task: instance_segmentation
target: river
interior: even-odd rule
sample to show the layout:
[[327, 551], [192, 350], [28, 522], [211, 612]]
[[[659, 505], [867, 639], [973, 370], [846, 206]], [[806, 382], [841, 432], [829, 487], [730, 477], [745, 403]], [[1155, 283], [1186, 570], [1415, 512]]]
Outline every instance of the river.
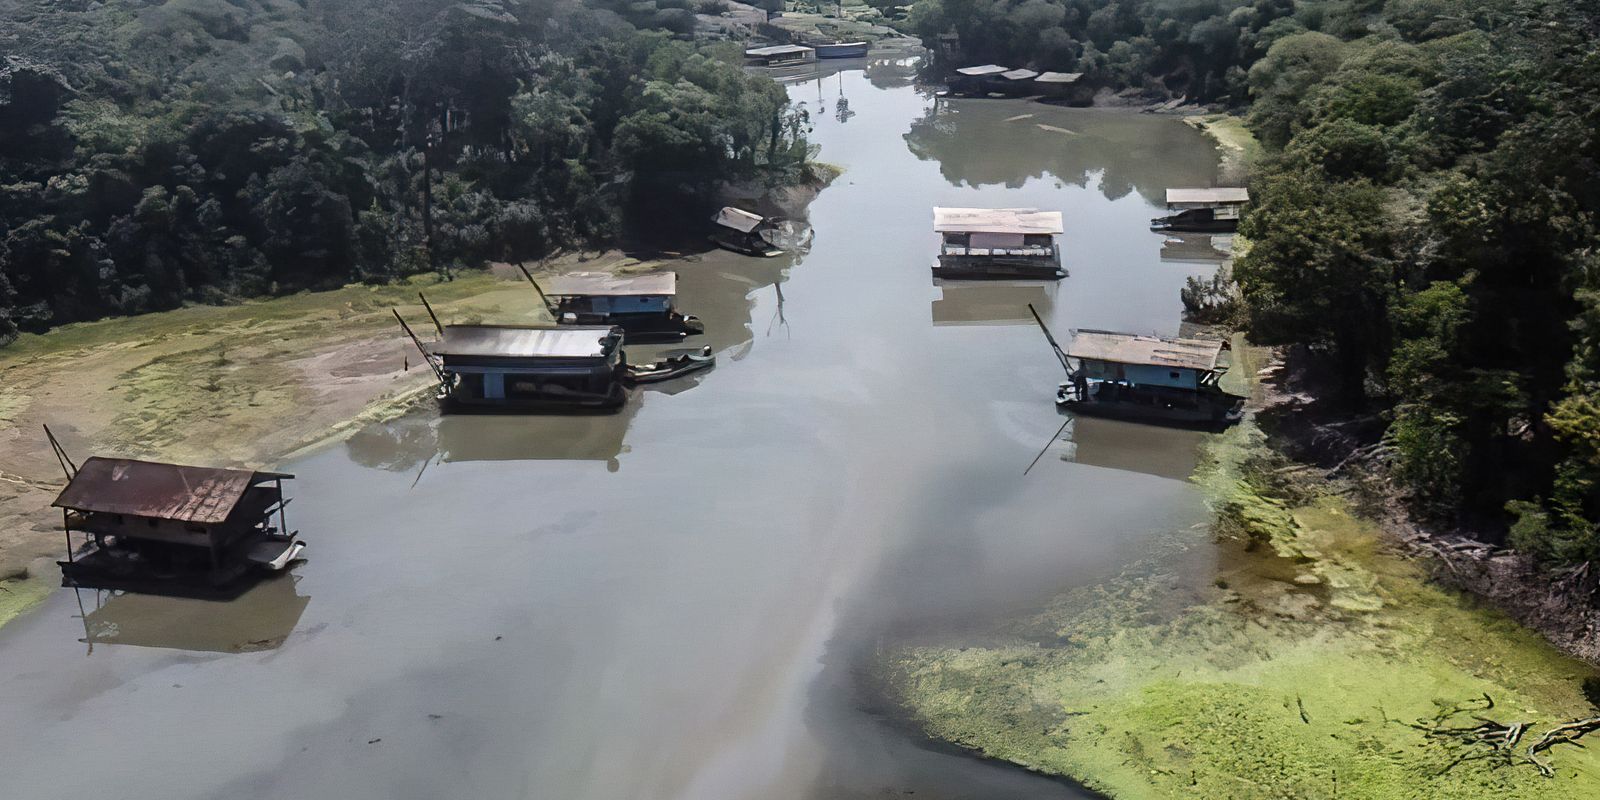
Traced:
[[[230, 605], [61, 591], [0, 634], [0, 797], [238, 798], [768, 798], [1039, 798], [1084, 796], [1073, 786], [928, 746], [879, 715], [858, 674], [865, 656], [886, 639], [954, 629], [1105, 576], [1138, 555], [1152, 535], [1201, 522], [1206, 514], [1186, 476], [1198, 437], [1182, 432], [1083, 419], [1025, 477], [1023, 471], [1063, 422], [1051, 403], [1060, 369], [1023, 306], [1032, 301], [1060, 333], [1076, 326], [1176, 334], [1185, 277], [1210, 274], [1211, 261], [1162, 260], [1162, 238], [1146, 230], [1166, 186], [1213, 183], [1218, 159], [1201, 134], [1171, 118], [994, 100], [942, 101], [911, 85], [907, 63], [874, 62], [789, 85], [812, 112], [820, 158], [846, 170], [809, 208], [816, 239], [808, 254], [763, 261], [715, 251], [680, 266], [680, 305], [706, 319], [719, 366], [665, 391], [644, 391], [617, 417], [406, 417], [295, 462], [290, 520], [311, 544], [308, 563]], [[933, 286], [933, 205], [1030, 206], [1065, 211], [1064, 261], [1072, 276], [1054, 286]]]

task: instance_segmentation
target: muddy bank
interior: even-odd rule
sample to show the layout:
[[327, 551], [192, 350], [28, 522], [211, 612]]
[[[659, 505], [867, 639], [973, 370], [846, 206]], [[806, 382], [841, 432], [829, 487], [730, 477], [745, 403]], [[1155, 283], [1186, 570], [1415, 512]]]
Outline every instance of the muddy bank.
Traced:
[[[1251, 421], [1209, 442], [1206, 462], [1195, 476], [1217, 518], [1211, 528], [1169, 535], [1143, 560], [1107, 582], [1060, 595], [1041, 609], [1005, 622], [984, 639], [908, 641], [883, 651], [879, 675], [927, 734], [1041, 772], [1069, 776], [1113, 797], [1588, 797], [1600, 792], [1600, 757], [1568, 746], [1531, 752], [1528, 747], [1561, 722], [1597, 713], [1582, 686], [1594, 668], [1563, 654], [1509, 617], [1430, 581], [1427, 570], [1378, 525], [1356, 514], [1345, 486], [1283, 460]], [[1453, 731], [1485, 724], [1480, 719], [1510, 726], [1525, 722], [1527, 740], [1503, 749]]]
[[[39, 598], [58, 578], [54, 562], [61, 554], [60, 518], [50, 504], [63, 485], [63, 475], [41, 432], [48, 424], [76, 458], [100, 454], [227, 466], [269, 466], [294, 453], [395, 415], [425, 394], [431, 377], [414, 348], [397, 330], [390, 309], [399, 308], [416, 327], [428, 325], [417, 295], [424, 291], [445, 321], [538, 321], [548, 316], [519, 272], [504, 265], [442, 283], [430, 277], [390, 286], [360, 286], [221, 307], [199, 307], [67, 326], [43, 335], [26, 335], [0, 353], [0, 536], [0, 624]], [[616, 253], [573, 255], [536, 267], [550, 271], [573, 268], [635, 271], [659, 267]]]

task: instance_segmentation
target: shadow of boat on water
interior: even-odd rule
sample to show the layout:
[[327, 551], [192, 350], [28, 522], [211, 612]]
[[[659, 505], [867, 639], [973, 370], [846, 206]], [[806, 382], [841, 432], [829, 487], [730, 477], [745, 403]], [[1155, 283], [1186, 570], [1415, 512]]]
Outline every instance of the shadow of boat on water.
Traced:
[[280, 647], [298, 624], [311, 598], [298, 592], [298, 576], [287, 572], [264, 581], [234, 600], [224, 602], [86, 589], [75, 589], [84, 625], [84, 641], [92, 654], [95, 645], [111, 644], [201, 652], [238, 653], [266, 651]]

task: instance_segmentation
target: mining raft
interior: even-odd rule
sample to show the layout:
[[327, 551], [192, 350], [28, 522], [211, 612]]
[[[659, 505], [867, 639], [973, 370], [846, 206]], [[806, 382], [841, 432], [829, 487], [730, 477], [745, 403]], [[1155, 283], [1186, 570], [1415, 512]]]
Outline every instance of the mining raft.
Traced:
[[934, 229], [941, 237], [940, 253], [932, 269], [935, 277], [947, 279], [1058, 280], [1068, 275], [1061, 266], [1059, 250], [1053, 238], [1063, 232], [1061, 213], [1028, 208], [977, 209], [973, 208], [936, 208], [934, 212]]
[[1237, 230], [1243, 209], [1250, 199], [1247, 189], [1240, 187], [1216, 188], [1169, 188], [1165, 193], [1169, 216], [1151, 219], [1151, 231], [1161, 231], [1215, 233], [1229, 233]]
[[1228, 368], [1222, 357], [1229, 347], [1225, 341], [1158, 337], [1089, 329], [1075, 330], [1068, 347], [1063, 350], [1034, 310], [1035, 317], [1068, 376], [1058, 387], [1056, 405], [1080, 414], [1189, 426], [1221, 427], [1239, 420], [1245, 398], [1221, 388], [1219, 379]]
[[746, 66], [777, 68], [800, 66], [813, 63], [817, 60], [818, 54], [816, 48], [791, 44], [779, 44], [747, 49], [744, 52]]
[[612, 325], [562, 325], [558, 324], [502, 325], [440, 325], [438, 339], [424, 344], [406, 327], [440, 380], [436, 396], [445, 410], [614, 411], [626, 402], [623, 328]]
[[285, 525], [283, 481], [294, 477], [286, 473], [190, 466], [119, 458], [91, 457], [79, 467], [72, 463], [51, 439], [71, 478], [53, 505], [62, 509], [68, 559], [59, 562], [63, 586], [127, 591], [213, 600], [230, 600], [299, 559], [306, 545]]
[[766, 217], [741, 209], [729, 206], [719, 210], [712, 218], [712, 231], [710, 238], [714, 243], [726, 249], [748, 255], [770, 257], [781, 255], [784, 251], [773, 243], [772, 237], [778, 233], [780, 220]]
[[600, 272], [576, 272], [549, 278], [545, 287], [534, 284], [558, 324], [576, 326], [617, 326], [624, 330], [626, 343], [677, 342], [688, 336], [704, 333], [704, 325], [697, 317], [681, 313], [675, 308], [677, 275], [673, 272], [631, 276], [621, 276]]

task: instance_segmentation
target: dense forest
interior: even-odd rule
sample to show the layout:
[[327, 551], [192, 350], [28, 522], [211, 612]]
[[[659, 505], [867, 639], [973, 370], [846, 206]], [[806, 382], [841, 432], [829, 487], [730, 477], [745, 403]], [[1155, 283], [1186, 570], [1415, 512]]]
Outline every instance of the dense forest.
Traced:
[[806, 120], [775, 83], [744, 74], [736, 45], [698, 46], [683, 39], [695, 20], [686, 0], [473, 0], [459, 3], [407, 0], [0, 0], [0, 340], [63, 322], [398, 276], [615, 240], [633, 218], [698, 221], [720, 180], [796, 181], [807, 168]]
[[1325, 396], [1353, 417], [1370, 416], [1382, 425], [1389, 471], [1420, 513], [1487, 534], [1502, 532], [1521, 550], [1561, 564], [1600, 559], [1600, 219], [1600, 5], [1591, 0], [1351, 0], [1320, 2], [1202, 0], [924, 0], [913, 15], [927, 36], [956, 31], [967, 60], [1087, 71], [1105, 86], [1150, 88], [1224, 102], [1240, 110], [1271, 155], [1250, 178], [1256, 202], [1241, 227], [1251, 246], [1236, 266], [1242, 321], [1259, 343], [1296, 346], [1323, 365]]

